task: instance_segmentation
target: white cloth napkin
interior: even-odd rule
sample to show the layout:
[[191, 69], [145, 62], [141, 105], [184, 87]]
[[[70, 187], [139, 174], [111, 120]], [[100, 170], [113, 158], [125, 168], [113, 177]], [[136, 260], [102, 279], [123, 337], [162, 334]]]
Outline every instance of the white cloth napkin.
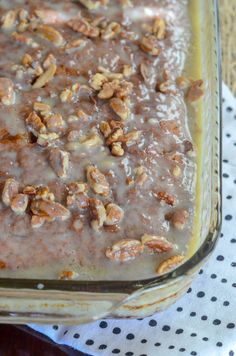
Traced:
[[45, 334], [58, 343], [68, 345], [87, 354], [95, 356], [110, 356], [114, 355], [127, 356], [187, 355], [210, 356], [236, 356], [236, 227], [236, 100], [225, 85], [223, 91], [223, 121], [224, 125], [223, 136], [223, 226], [221, 237], [215, 250], [209, 261], [199, 273], [198, 277], [194, 282], [186, 295], [166, 311], [144, 319], [132, 320], [102, 320], [86, 325], [69, 327], [54, 325], [50, 326], [30, 325], [34, 329]]

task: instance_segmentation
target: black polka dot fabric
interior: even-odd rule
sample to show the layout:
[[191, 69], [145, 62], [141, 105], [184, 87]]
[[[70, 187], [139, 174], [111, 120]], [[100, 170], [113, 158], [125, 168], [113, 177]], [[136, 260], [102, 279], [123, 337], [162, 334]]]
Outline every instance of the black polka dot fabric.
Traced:
[[56, 342], [69, 345], [89, 355], [96, 356], [109, 356], [113, 355], [126, 356], [190, 355], [203, 356], [236, 356], [236, 101], [225, 86], [224, 89], [223, 116], [224, 120], [223, 143], [223, 223], [221, 237], [215, 250], [206, 265], [202, 267], [193, 283], [185, 295], [167, 310], [151, 317], [125, 320], [102, 320], [86, 325], [71, 326], [71, 327], [55, 325], [49, 326], [29, 325], [33, 328], [49, 336]]

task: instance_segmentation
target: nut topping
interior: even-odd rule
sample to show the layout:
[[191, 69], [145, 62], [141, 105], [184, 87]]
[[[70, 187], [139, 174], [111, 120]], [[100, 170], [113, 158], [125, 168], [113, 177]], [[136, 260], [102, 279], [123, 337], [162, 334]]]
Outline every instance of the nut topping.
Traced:
[[153, 30], [152, 28], [153, 33], [156, 37], [159, 40], [163, 40], [165, 38], [166, 34], [166, 24], [164, 19], [162, 18], [157, 18], [154, 23], [153, 26]]
[[40, 36], [41, 37], [51, 42], [56, 46], [59, 47], [63, 45], [64, 45], [65, 42], [63, 36], [54, 28], [50, 26], [46, 25], [45, 25], [38, 26], [37, 31], [37, 32]]
[[184, 256], [179, 255], [175, 255], [163, 261], [163, 262], [159, 264], [156, 270], [157, 273], [160, 274], [165, 273], [173, 269], [183, 262], [185, 258]]
[[111, 22], [105, 29], [101, 31], [101, 35], [102, 39], [106, 40], [114, 38], [115, 36], [121, 32], [121, 25], [116, 22]]
[[76, 192], [78, 193], [71, 194], [67, 196], [67, 206], [70, 208], [76, 208], [82, 210], [87, 209], [89, 206], [89, 199], [88, 195], [84, 192]]
[[173, 206], [175, 204], [176, 200], [176, 198], [172, 195], [171, 195], [166, 192], [158, 192], [157, 195], [159, 200], [164, 202], [169, 205]]
[[87, 179], [90, 186], [94, 193], [104, 196], [108, 196], [109, 194], [109, 185], [105, 176], [105, 175], [100, 172], [99, 169], [94, 166], [88, 166], [86, 172], [87, 170]]
[[108, 83], [108, 81], [107, 77], [102, 74], [98, 73], [97, 73], [92, 77], [91, 86], [92, 88], [97, 91], [101, 90], [103, 86], [107, 81]]
[[63, 206], [59, 203], [48, 200], [36, 200], [32, 202], [31, 206], [31, 210], [34, 215], [41, 216], [45, 217], [43, 216], [49, 217], [53, 219], [58, 219], [62, 221], [67, 220], [70, 216], [70, 211]]
[[2, 25], [1, 27], [6, 30], [9, 30], [13, 28], [15, 24], [17, 19], [18, 11], [16, 10], [9, 10], [2, 18]]
[[14, 197], [13, 197], [10, 204], [11, 208], [15, 213], [20, 214], [24, 213], [26, 210], [28, 205], [28, 201], [29, 201], [28, 195], [24, 194], [18, 194]]
[[68, 174], [69, 170], [69, 159], [70, 155], [68, 152], [61, 150], [58, 148], [53, 148], [50, 150], [49, 159], [50, 163], [57, 176], [61, 178], [66, 178]]
[[5, 105], [13, 105], [15, 102], [15, 97], [14, 86], [13, 82], [9, 79], [8, 78], [0, 77], [0, 102], [1, 102]]
[[103, 225], [106, 220], [106, 210], [103, 204], [100, 200], [93, 198], [91, 198], [90, 200], [91, 218], [92, 216], [91, 226], [95, 231], [99, 231], [99, 230]]
[[49, 133], [41, 134], [41, 132], [38, 136], [38, 138], [37, 143], [41, 146], [49, 146], [53, 144], [55, 140], [57, 140], [59, 137], [60, 136], [56, 133]]
[[144, 36], [141, 40], [140, 44], [140, 48], [145, 52], [151, 55], [152, 56], [157, 56], [160, 54], [161, 50], [158, 46], [157, 40], [155, 36], [151, 35], [147, 36]]
[[73, 280], [77, 278], [79, 276], [77, 272], [73, 271], [63, 271], [60, 273], [58, 278], [61, 280]]
[[111, 152], [113, 156], [115, 156], [120, 157], [124, 155], [124, 149], [122, 147], [122, 143], [120, 142], [113, 142], [111, 145]]
[[56, 72], [57, 66], [55, 64], [51, 64], [45, 72], [37, 78], [35, 82], [32, 87], [35, 89], [41, 88], [45, 86], [48, 82], [52, 80]]
[[7, 206], [10, 206], [12, 199], [18, 194], [19, 190], [19, 184], [15, 179], [11, 178], [10, 178], [6, 180], [3, 190], [2, 195], [2, 199], [3, 203]]
[[142, 253], [143, 249], [143, 247], [140, 241], [136, 240], [128, 239], [123, 239], [115, 243], [111, 248], [107, 248], [105, 253], [107, 258], [108, 258], [114, 261], [121, 262], [125, 262], [133, 259]]
[[33, 215], [31, 219], [31, 224], [32, 228], [36, 229], [42, 227], [43, 225], [46, 221], [45, 217], [43, 216], [41, 216]]
[[110, 101], [110, 106], [115, 113], [123, 120], [127, 120], [128, 119], [130, 115], [130, 111], [126, 103], [121, 100], [122, 99], [116, 98], [112, 98]]
[[142, 244], [150, 250], [155, 253], [160, 253], [167, 252], [171, 250], [172, 250], [173, 246], [166, 238], [162, 237], [145, 234], [141, 238]]
[[168, 214], [165, 216], [166, 220], [170, 220], [172, 225], [178, 230], [183, 230], [186, 224], [189, 217], [189, 214], [187, 210], [184, 209], [180, 209], [172, 213]]
[[35, 111], [34, 111], [29, 114], [29, 115], [26, 119], [26, 123], [29, 129], [34, 135], [34, 136], [38, 137], [39, 134], [43, 134], [46, 133], [46, 128], [40, 117], [37, 115]]
[[68, 22], [68, 25], [73, 31], [78, 32], [83, 34], [87, 37], [91, 38], [95, 38], [99, 36], [100, 34], [100, 29], [90, 24], [86, 19], [82, 18], [77, 18], [79, 19], [73, 19]]
[[119, 224], [122, 220], [124, 216], [124, 211], [117, 205], [113, 203], [111, 203], [106, 206], [106, 216], [105, 225], [112, 226], [110, 225], [115, 225]]

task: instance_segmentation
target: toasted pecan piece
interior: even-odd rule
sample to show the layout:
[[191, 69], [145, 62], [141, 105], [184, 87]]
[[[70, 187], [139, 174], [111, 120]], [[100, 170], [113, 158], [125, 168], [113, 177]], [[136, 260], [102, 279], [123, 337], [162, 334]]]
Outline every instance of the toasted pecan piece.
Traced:
[[122, 220], [124, 216], [124, 212], [123, 209], [116, 204], [112, 203], [111, 203], [106, 206], [106, 216], [105, 225], [106, 225], [110, 226], [119, 224]]
[[36, 30], [40, 37], [41, 37], [49, 41], [55, 45], [55, 46], [59, 47], [65, 44], [65, 41], [63, 37], [58, 30], [57, 30], [51, 26], [47, 25], [39, 25]]
[[18, 14], [18, 11], [16, 10], [8, 10], [3, 16], [1, 20], [2, 24], [2, 26], [1, 24], [2, 29], [9, 30], [13, 28], [16, 23], [17, 18]]
[[89, 200], [90, 204], [90, 211], [92, 219], [91, 224], [92, 228], [96, 231], [100, 231], [99, 230], [103, 225], [106, 219], [106, 210], [103, 203], [99, 200], [94, 198], [92, 198]]
[[108, 196], [109, 194], [110, 189], [109, 188], [109, 184], [104, 174], [100, 172], [100, 170], [94, 166], [92, 165], [91, 165], [87, 167], [86, 171], [87, 175], [87, 179], [90, 186], [94, 193], [104, 196]]
[[28, 195], [24, 194], [17, 194], [16, 196], [12, 198], [10, 205], [12, 210], [16, 213], [19, 214], [23, 214], [26, 210], [28, 205], [29, 199]]
[[113, 142], [111, 145], [111, 154], [114, 156], [120, 157], [124, 155], [125, 152], [122, 146], [122, 143], [120, 142]]
[[165, 260], [159, 264], [156, 270], [156, 273], [160, 274], [165, 273], [175, 268], [176, 267], [184, 261], [185, 257], [181, 255], [175, 255]]
[[166, 23], [164, 19], [159, 17], [154, 21], [154, 22], [152, 31], [154, 35], [155, 35], [158, 40], [163, 40], [166, 36]]
[[69, 159], [70, 155], [68, 152], [61, 150], [58, 148], [52, 148], [50, 151], [49, 155], [49, 159], [51, 166], [57, 175], [57, 176], [61, 178], [65, 178], [68, 176], [69, 168]]
[[10, 206], [12, 199], [18, 194], [19, 190], [19, 184], [15, 179], [11, 178], [10, 178], [5, 181], [5, 182], [2, 194], [2, 199], [3, 203], [7, 206]]
[[39, 115], [34, 111], [29, 114], [29, 115], [26, 119], [26, 123], [29, 129], [36, 137], [40, 134], [42, 134], [46, 133], [46, 127], [43, 122]]
[[62, 205], [60, 203], [54, 202], [50, 200], [34, 200], [31, 204], [31, 210], [34, 215], [41, 216], [45, 216], [54, 219], [58, 219], [63, 221], [68, 219], [70, 216], [70, 211]]
[[148, 36], [144, 36], [141, 40], [140, 44], [140, 48], [145, 52], [151, 55], [152, 56], [157, 56], [160, 54], [161, 50], [159, 46], [158, 47], [157, 39], [154, 35], [150, 35]]
[[1, 102], [5, 105], [12, 105], [15, 103], [15, 99], [14, 84], [11, 79], [3, 77], [0, 77], [0, 102]]
[[131, 239], [122, 239], [116, 243], [111, 247], [107, 248], [105, 252], [107, 258], [108, 258], [114, 261], [121, 262], [125, 262], [129, 260], [133, 259], [138, 256], [143, 252], [143, 246], [139, 240]]
[[170, 251], [173, 247], [172, 243], [170, 243], [167, 239], [163, 237], [145, 234], [141, 237], [141, 240], [142, 244], [150, 250], [155, 253], [161, 253]]
[[109, 25], [104, 28], [106, 29], [101, 30], [101, 38], [105, 40], [112, 39], [121, 32], [121, 25], [119, 23], [115, 22], [112, 22], [108, 24]]
[[76, 192], [78, 193], [70, 194], [67, 197], [67, 206], [70, 208], [75, 208], [83, 210], [88, 208], [89, 206], [89, 198], [86, 192]]
[[112, 98], [110, 101], [110, 106], [115, 113], [123, 120], [127, 120], [128, 119], [130, 115], [130, 111], [129, 108], [126, 103], [119, 98]]
[[44, 73], [39, 76], [36, 80], [35, 83], [31, 86], [35, 89], [38, 89], [44, 87], [48, 82], [52, 80], [56, 72], [57, 68], [56, 64], [51, 64]]
[[166, 192], [162, 191], [161, 191], [157, 193], [157, 196], [159, 200], [164, 202], [169, 205], [173, 206], [175, 204], [176, 200], [176, 198], [172, 195], [171, 195]]
[[71, 19], [67, 24], [73, 31], [78, 32], [83, 34], [87, 37], [91, 38], [95, 38], [99, 36], [100, 34], [100, 30], [99, 28], [94, 26], [87, 21], [86, 19], [82, 18], [78, 18], [76, 19]]

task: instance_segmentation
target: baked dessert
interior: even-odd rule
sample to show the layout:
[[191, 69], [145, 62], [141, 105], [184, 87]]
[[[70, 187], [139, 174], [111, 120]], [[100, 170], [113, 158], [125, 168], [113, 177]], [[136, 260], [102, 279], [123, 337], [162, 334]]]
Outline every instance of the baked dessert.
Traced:
[[0, 37], [0, 174], [2, 193], [0, 206], [1, 276], [15, 276], [72, 279], [122, 279], [145, 278], [164, 272], [183, 261], [192, 235], [195, 201], [196, 158], [189, 127], [194, 118], [187, 107], [203, 95], [202, 82], [184, 77], [183, 73], [191, 39], [191, 30], [186, 0], [121, 0], [39, 1], [14, 0], [10, 2], [2, 1], [0, 7], [1, 24]]

